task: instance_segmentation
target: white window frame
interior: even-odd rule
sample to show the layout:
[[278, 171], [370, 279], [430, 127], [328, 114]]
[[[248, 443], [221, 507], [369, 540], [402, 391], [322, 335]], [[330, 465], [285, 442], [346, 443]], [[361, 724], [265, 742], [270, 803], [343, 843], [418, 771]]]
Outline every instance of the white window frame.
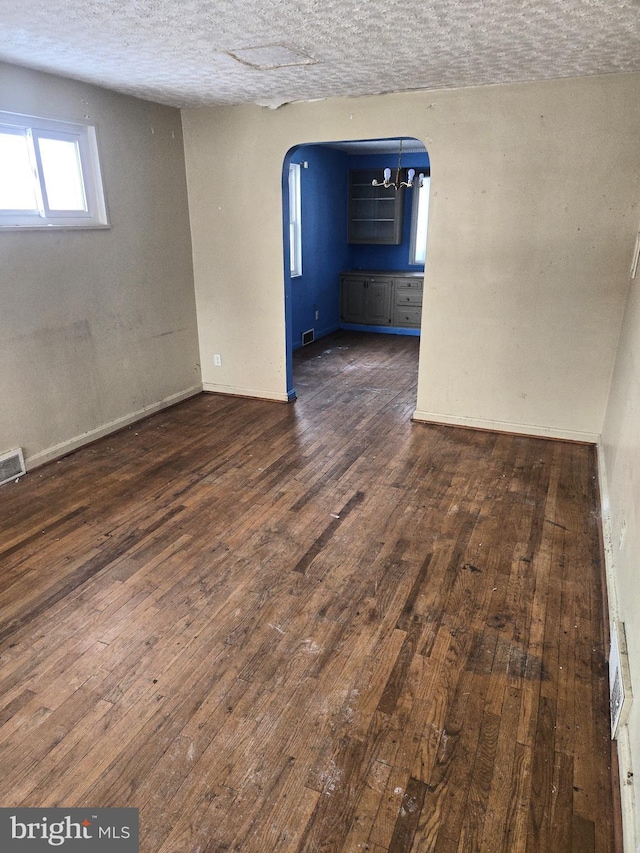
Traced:
[[302, 276], [302, 239], [301, 216], [301, 165], [297, 163], [290, 163], [288, 178], [289, 200], [289, 236], [290, 270], [291, 278]]
[[[0, 230], [44, 229], [53, 227], [72, 228], [100, 228], [109, 227], [101, 173], [95, 127], [65, 121], [0, 112], [0, 133], [21, 135], [26, 138], [29, 149], [37, 207], [32, 210], [14, 210], [0, 209]], [[43, 138], [77, 143], [86, 206], [86, 210], [51, 210], [48, 203], [46, 184], [42, 168], [39, 141]]]
[[[409, 259], [409, 265], [423, 266], [426, 259], [426, 248], [429, 206], [430, 184], [430, 176], [424, 175], [421, 188], [416, 181], [413, 191], [411, 229]], [[418, 226], [421, 213], [423, 217], [423, 225], [422, 232], [418, 235]]]

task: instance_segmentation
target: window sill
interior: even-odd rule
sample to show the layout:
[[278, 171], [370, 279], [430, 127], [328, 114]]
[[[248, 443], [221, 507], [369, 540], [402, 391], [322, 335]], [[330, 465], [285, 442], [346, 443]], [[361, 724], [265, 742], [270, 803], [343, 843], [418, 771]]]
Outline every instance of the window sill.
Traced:
[[84, 230], [107, 230], [111, 229], [111, 224], [105, 224], [57, 225], [50, 224], [39, 225], [0, 225], [0, 232], [10, 232], [37, 231]]

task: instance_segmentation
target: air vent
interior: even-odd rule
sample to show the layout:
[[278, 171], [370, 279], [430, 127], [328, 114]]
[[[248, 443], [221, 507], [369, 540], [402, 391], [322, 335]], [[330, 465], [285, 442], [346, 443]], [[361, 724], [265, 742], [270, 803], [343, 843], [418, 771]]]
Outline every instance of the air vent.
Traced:
[[612, 739], [616, 738], [619, 726], [624, 724], [628, 717], [631, 700], [631, 685], [629, 673], [625, 628], [623, 623], [613, 621], [611, 625], [611, 646], [609, 660], [610, 707], [611, 717], [611, 735]]
[[0, 455], [0, 486], [25, 474], [26, 472], [22, 450], [19, 448]]
[[314, 329], [310, 329], [302, 333], [302, 345], [305, 346], [313, 342], [314, 340]]

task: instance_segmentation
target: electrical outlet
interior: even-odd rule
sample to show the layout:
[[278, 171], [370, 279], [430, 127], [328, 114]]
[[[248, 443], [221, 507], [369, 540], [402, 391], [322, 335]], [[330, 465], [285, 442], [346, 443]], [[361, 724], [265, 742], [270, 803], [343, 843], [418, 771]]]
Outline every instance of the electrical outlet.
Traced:
[[315, 319], [316, 321], [319, 320], [319, 310], [316, 310], [315, 313]]
[[220, 354], [214, 354], [214, 366], [220, 367], [221, 365], [221, 358]]

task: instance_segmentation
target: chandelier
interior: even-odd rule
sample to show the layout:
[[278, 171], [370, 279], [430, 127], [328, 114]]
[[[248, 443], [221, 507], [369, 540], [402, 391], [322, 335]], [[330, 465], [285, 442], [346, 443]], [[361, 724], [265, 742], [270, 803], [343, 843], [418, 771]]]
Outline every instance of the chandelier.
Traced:
[[[401, 181], [402, 138], [399, 147], [398, 164], [394, 181], [391, 180], [392, 172], [391, 168], [385, 168], [383, 172], [384, 177], [383, 181], [373, 180], [372, 185], [377, 187], [381, 186], [387, 188], [392, 187], [397, 190], [403, 187], [412, 188], [416, 172], [413, 168], [407, 169], [407, 181]], [[422, 188], [424, 176], [424, 173], [419, 173], [417, 181], [418, 186]]]

